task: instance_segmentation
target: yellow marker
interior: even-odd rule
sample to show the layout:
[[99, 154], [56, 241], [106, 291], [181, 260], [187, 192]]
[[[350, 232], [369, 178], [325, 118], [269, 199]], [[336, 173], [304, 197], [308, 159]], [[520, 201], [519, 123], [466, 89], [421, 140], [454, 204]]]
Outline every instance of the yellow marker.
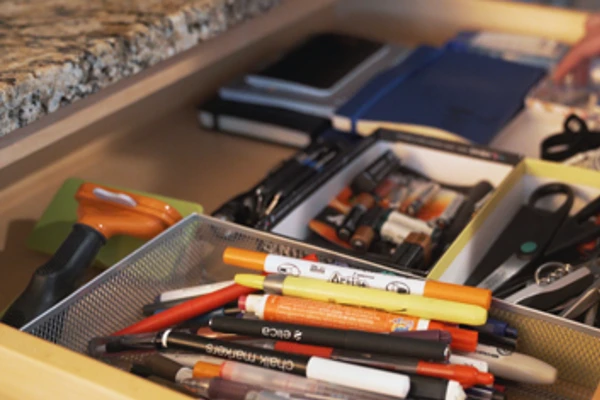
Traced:
[[372, 308], [405, 315], [459, 324], [463, 324], [476, 326], [485, 324], [487, 319], [487, 312], [484, 308], [472, 305], [406, 294], [402, 294], [361, 287], [341, 285], [314, 279], [279, 275], [264, 276], [248, 274], [237, 274], [234, 281], [240, 285], [263, 290], [268, 293], [279, 294], [340, 304]]

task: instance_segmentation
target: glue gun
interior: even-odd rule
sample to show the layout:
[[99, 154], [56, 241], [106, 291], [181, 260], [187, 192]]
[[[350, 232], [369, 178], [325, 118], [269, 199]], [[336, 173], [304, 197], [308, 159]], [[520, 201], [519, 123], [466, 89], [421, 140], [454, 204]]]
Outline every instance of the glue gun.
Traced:
[[46, 311], [73, 292], [77, 287], [87, 267], [91, 264], [106, 241], [116, 235], [127, 235], [142, 239], [150, 239], [177, 222], [182, 218], [178, 211], [162, 201], [90, 183], [83, 183], [74, 196], [79, 204], [77, 211], [78, 219], [71, 232], [50, 260], [36, 270], [24, 292], [10, 305], [0, 322], [18, 328], [29, 322]]

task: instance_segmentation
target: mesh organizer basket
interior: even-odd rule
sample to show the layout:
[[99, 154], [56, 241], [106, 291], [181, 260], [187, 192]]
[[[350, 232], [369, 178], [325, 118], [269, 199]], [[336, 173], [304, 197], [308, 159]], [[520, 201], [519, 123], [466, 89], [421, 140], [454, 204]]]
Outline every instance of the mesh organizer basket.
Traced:
[[[145, 245], [94, 279], [57, 305], [22, 328], [21, 330], [80, 353], [86, 353], [88, 341], [95, 336], [107, 335], [141, 319], [142, 305], [152, 302], [160, 292], [202, 283], [230, 279], [239, 269], [224, 265], [220, 258], [227, 245], [297, 257], [315, 253], [324, 261], [337, 260], [355, 267], [385, 269], [374, 264], [313, 246], [199, 215], [191, 215]], [[559, 369], [559, 381], [551, 386], [528, 386], [511, 387], [510, 399], [590, 399], [600, 377], [600, 332], [583, 325], [501, 302], [495, 302], [491, 315], [507, 321], [520, 330], [519, 351], [545, 360]]]

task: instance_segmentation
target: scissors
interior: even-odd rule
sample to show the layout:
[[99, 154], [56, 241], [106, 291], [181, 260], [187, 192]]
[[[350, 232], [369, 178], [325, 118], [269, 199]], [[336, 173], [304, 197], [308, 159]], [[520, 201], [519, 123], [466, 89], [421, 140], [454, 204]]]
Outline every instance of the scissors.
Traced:
[[585, 121], [575, 114], [571, 114], [566, 119], [564, 123], [563, 132], [552, 135], [541, 142], [541, 158], [546, 160], [557, 161], [563, 161], [579, 153], [600, 147], [600, 132], [590, 131]]

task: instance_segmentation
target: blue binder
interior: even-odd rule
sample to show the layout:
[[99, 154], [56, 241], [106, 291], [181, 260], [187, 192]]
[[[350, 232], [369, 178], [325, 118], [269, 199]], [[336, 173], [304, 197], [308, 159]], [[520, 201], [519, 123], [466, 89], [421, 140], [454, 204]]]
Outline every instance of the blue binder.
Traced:
[[361, 122], [378, 122], [387, 124], [406, 123], [434, 127], [454, 133], [479, 144], [488, 144], [499, 130], [522, 108], [524, 98], [531, 87], [547, 73], [543, 69], [509, 62], [483, 55], [422, 46], [414, 51], [404, 62], [383, 72], [375, 77], [338, 110], [333, 118], [334, 126], [364, 135], [370, 133], [361, 130]]

